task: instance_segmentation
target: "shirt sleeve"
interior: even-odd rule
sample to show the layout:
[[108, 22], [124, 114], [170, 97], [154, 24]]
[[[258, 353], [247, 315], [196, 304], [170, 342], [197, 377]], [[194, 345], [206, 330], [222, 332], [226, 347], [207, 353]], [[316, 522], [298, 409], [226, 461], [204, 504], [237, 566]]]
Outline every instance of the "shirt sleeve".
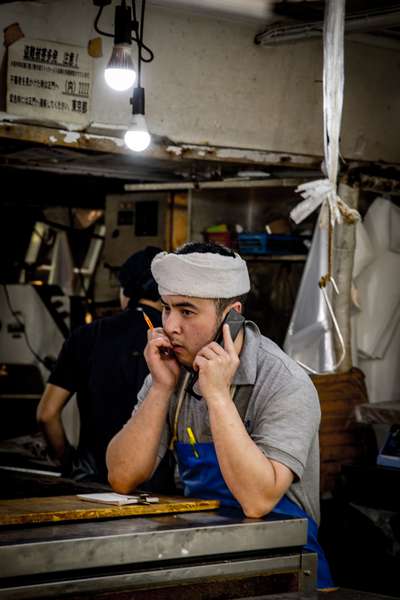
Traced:
[[93, 338], [93, 331], [84, 326], [76, 329], [64, 343], [54, 368], [47, 382], [56, 385], [71, 392], [77, 392], [85, 386], [85, 382], [89, 378], [87, 376], [90, 360], [91, 347]]
[[[157, 461], [156, 465], [155, 470], [166, 453], [168, 449], [169, 441], [171, 436], [170, 429], [168, 422], [166, 421], [162, 434], [159, 448], [157, 456]], [[146, 397], [151, 387], [152, 383], [152, 379], [150, 373], [145, 379], [142, 387], [139, 392], [137, 397], [138, 401], [132, 413], [133, 417]]]
[[264, 454], [268, 458], [284, 464], [294, 473], [296, 480], [300, 480], [303, 475], [311, 447], [318, 433], [320, 421], [320, 407], [317, 393], [311, 381], [297, 380], [293, 383], [283, 385], [268, 401], [258, 397], [253, 416], [253, 423], [250, 434], [253, 440]]

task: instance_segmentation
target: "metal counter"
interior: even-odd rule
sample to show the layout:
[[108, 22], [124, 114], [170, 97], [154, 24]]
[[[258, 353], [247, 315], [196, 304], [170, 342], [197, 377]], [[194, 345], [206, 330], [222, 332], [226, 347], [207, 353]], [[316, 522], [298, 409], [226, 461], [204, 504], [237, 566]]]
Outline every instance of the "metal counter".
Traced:
[[9, 528], [0, 530], [0, 599], [13, 600], [31, 598], [59, 597], [70, 594], [100, 593], [175, 585], [181, 585], [204, 581], [205, 578], [224, 579], [283, 573], [295, 574], [299, 591], [312, 590], [315, 586], [316, 556], [302, 551], [301, 547], [306, 541], [307, 521], [303, 519], [270, 516], [259, 520], [244, 518], [242, 514], [233, 510], [212, 511], [136, 518], [127, 518], [104, 521]]

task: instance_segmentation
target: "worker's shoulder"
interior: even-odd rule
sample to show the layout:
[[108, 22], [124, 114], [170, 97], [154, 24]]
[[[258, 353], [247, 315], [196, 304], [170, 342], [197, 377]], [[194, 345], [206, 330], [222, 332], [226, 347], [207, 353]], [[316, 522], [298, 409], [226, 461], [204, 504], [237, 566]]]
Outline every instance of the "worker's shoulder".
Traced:
[[[143, 350], [147, 340], [147, 326], [140, 311], [128, 308], [114, 315], [98, 318], [90, 324], [80, 326], [73, 330], [66, 343], [67, 347], [72, 351], [80, 353], [91, 352], [95, 350], [97, 354], [104, 352], [112, 352], [114, 348], [137, 348]], [[160, 326], [157, 320], [157, 315], [152, 315], [152, 320], [156, 326]]]
[[119, 330], [124, 331], [130, 319], [124, 313], [125, 311], [115, 315], [97, 318], [92, 323], [81, 325], [73, 329], [68, 340], [72, 344], [89, 342], [96, 340], [100, 337], [103, 337], [114, 333]]

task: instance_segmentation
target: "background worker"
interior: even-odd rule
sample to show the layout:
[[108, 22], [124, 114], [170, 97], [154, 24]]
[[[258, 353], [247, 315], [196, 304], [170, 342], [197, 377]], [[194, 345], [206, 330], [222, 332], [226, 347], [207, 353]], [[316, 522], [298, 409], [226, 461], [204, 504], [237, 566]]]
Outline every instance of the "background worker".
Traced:
[[[143, 317], [143, 308], [156, 327], [161, 323], [161, 306], [156, 284], [150, 270], [151, 260], [161, 249], [153, 247], [148, 247], [131, 256], [122, 266], [119, 273], [121, 306], [124, 311], [114, 316], [97, 320], [91, 324], [77, 328], [65, 342], [37, 409], [37, 419], [48, 442], [52, 455], [61, 462], [63, 475], [74, 479], [107, 482], [105, 455], [108, 442], [129, 418], [136, 403], [138, 393], [148, 372], [148, 368], [143, 353], [147, 340], [147, 326]], [[80, 432], [78, 448], [74, 449], [67, 440], [61, 418], [62, 409], [76, 391], [80, 418]], [[160, 465], [153, 482], [159, 491], [171, 491], [170, 486], [173, 478], [165, 461]]]
[[[224, 317], [230, 309], [242, 312], [244, 296], [251, 288], [246, 263], [231, 250], [215, 245], [190, 243], [173, 253], [161, 253], [152, 261], [152, 272], [158, 284], [163, 307], [163, 329], [150, 332], [145, 355], [151, 373], [139, 394], [139, 403], [129, 421], [110, 443], [107, 453], [110, 483], [117, 492], [129, 493], [149, 477], [169, 446], [174, 446], [185, 496], [219, 499], [223, 505], [241, 507], [246, 516], [259, 518], [273, 511], [308, 518], [309, 528], [307, 547], [319, 554], [318, 586], [325, 589], [332, 586], [328, 565], [317, 541], [317, 523], [319, 519], [319, 454], [318, 431], [320, 419], [319, 401], [315, 388], [306, 373], [270, 340], [262, 336], [254, 323], [248, 321], [233, 342], [228, 325], [223, 325], [224, 347], [213, 341]], [[200, 400], [187, 390], [191, 368], [199, 375], [194, 390]], [[166, 356], [165, 349], [173, 353]]]

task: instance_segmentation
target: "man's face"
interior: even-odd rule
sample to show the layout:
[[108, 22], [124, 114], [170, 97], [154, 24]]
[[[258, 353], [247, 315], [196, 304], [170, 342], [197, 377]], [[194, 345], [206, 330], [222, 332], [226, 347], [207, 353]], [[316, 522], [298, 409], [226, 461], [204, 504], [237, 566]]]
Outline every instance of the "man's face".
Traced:
[[166, 295], [161, 298], [163, 306], [162, 320], [163, 324], [163, 328], [172, 343], [175, 354], [178, 361], [185, 366], [191, 367], [196, 355], [201, 348], [213, 340], [216, 334], [219, 324], [219, 320], [217, 316], [216, 305], [214, 300], [176, 295]]

